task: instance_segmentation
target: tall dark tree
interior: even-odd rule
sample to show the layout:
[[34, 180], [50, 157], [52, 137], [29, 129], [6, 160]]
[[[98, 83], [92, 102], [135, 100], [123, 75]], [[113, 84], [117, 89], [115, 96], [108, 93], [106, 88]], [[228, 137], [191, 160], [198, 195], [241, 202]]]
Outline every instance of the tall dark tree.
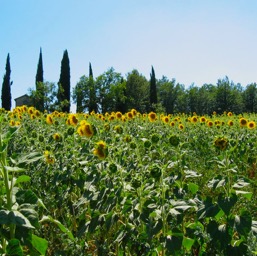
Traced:
[[38, 82], [43, 82], [44, 78], [43, 80], [43, 64], [42, 53], [42, 49], [40, 48], [39, 60], [38, 62], [37, 69], [36, 78], [36, 82], [35, 80], [36, 85], [36, 87]]
[[152, 68], [150, 76], [150, 111], [155, 111], [156, 106], [157, 102], [157, 96], [156, 81], [155, 74], [153, 66], [152, 67]]
[[60, 110], [64, 112], [70, 112], [70, 66], [68, 52], [69, 51], [65, 50], [63, 56], [61, 63], [61, 69], [60, 78], [58, 84], [58, 103], [60, 107]]
[[89, 99], [89, 112], [93, 112], [92, 111], [96, 112], [98, 111], [97, 107], [96, 94], [95, 84], [93, 76], [93, 72], [92, 67], [90, 62], [89, 64], [89, 94], [90, 92]]
[[2, 93], [1, 97], [2, 101], [2, 108], [6, 109], [7, 110], [11, 110], [11, 86], [12, 82], [10, 80], [11, 71], [10, 62], [10, 57], [8, 52], [6, 63], [6, 72], [3, 79], [2, 88]]
[[38, 110], [43, 111], [44, 111], [44, 96], [43, 75], [43, 64], [42, 53], [42, 49], [40, 48], [39, 60], [38, 61], [36, 77], [35, 81], [36, 87], [35, 98], [32, 100], [34, 101], [33, 104]]

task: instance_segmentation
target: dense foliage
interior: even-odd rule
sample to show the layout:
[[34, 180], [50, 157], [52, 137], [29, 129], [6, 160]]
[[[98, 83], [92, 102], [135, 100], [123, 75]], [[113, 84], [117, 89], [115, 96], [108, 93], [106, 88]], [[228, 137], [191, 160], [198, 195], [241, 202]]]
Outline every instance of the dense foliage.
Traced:
[[257, 183], [257, 161], [256, 126], [257, 116], [253, 114], [236, 115], [231, 112], [210, 115], [184, 114], [167, 115], [151, 112], [147, 114], [139, 113], [134, 109], [124, 114], [120, 112], [110, 112], [102, 114], [68, 114], [55, 111], [50, 114], [44, 114], [31, 107], [17, 107], [11, 112], [2, 111], [1, 116], [1, 136], [0, 208], [1, 253], [12, 255], [162, 255], [255, 255], [257, 251], [256, 193]]

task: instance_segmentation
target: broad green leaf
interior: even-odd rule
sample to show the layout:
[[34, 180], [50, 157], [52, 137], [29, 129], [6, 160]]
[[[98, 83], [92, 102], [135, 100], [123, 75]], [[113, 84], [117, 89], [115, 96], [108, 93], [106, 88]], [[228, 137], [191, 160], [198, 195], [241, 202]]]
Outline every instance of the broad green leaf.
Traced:
[[6, 210], [0, 210], [0, 224], [9, 224], [8, 215], [10, 211]]
[[31, 179], [31, 177], [26, 175], [22, 175], [17, 178], [15, 183], [18, 184], [16, 183], [29, 182]]
[[73, 240], [74, 240], [74, 237], [70, 230], [69, 230], [62, 224], [57, 220], [52, 218], [52, 217], [48, 215], [49, 216], [43, 216], [43, 217], [40, 221], [40, 223], [46, 222], [50, 222], [56, 224], [63, 233], [67, 234], [70, 239]]
[[9, 224], [14, 224], [18, 226], [20, 226], [31, 229], [35, 229], [34, 228], [31, 224], [28, 218], [24, 216], [21, 212], [17, 211], [11, 211], [10, 213], [9, 211], [8, 218]]
[[237, 196], [238, 194], [239, 196], [239, 194], [246, 198], [246, 199], [251, 200], [252, 196], [252, 192], [245, 191], [241, 191], [237, 190], [235, 191]]
[[195, 195], [198, 191], [199, 190], [199, 186], [197, 184], [193, 183], [189, 183], [188, 185], [188, 189], [190, 190], [193, 195]]
[[190, 251], [192, 246], [193, 246], [195, 240], [184, 236], [183, 239], [182, 245], [186, 248], [187, 251]]
[[242, 179], [241, 179], [236, 182], [238, 183], [235, 183], [232, 187], [236, 189], [239, 189], [247, 186], [251, 183], [246, 182]]
[[202, 175], [197, 173], [197, 172], [190, 170], [184, 170], [185, 176], [186, 178], [199, 177]]
[[19, 190], [16, 194], [16, 199], [17, 203], [21, 205], [22, 204], [27, 203], [32, 204], [36, 204], [38, 200], [38, 199], [35, 193], [31, 190]]
[[235, 227], [238, 233], [246, 237], [251, 230], [252, 226], [252, 218], [251, 213], [245, 210], [243, 210], [240, 215], [241, 216], [236, 215], [235, 218], [234, 223], [235, 221]]
[[39, 160], [45, 156], [41, 155], [43, 154], [39, 152], [33, 152], [25, 155], [23, 155], [17, 160], [17, 164], [24, 164], [22, 163], [29, 164]]
[[24, 254], [23, 255], [23, 250], [20, 244], [20, 241], [17, 239], [12, 239], [8, 241], [8, 244], [6, 250], [7, 254], [5, 255], [12, 256], [23, 256]]
[[26, 170], [23, 168], [15, 167], [5, 166], [3, 167], [9, 172], [23, 172]]
[[32, 235], [32, 242], [31, 240], [32, 245], [41, 255], [45, 255], [48, 247], [48, 241], [33, 234]]
[[223, 210], [226, 215], [229, 215], [230, 211], [235, 204], [236, 204], [237, 200], [237, 198], [236, 194], [231, 194], [231, 196], [229, 197], [224, 197], [221, 193], [218, 198], [218, 203], [219, 207]]

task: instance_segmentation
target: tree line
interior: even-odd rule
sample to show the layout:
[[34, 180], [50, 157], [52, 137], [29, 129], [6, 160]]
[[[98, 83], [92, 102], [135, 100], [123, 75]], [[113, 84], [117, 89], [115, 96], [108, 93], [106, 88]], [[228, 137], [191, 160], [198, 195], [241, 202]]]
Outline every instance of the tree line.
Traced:
[[[237, 114], [245, 112], [257, 112], [257, 83], [251, 83], [244, 87], [239, 83], [233, 83], [227, 76], [218, 80], [216, 84], [204, 84], [200, 87], [193, 84], [187, 88], [182, 84], [178, 83], [175, 79], [170, 80], [165, 75], [160, 79], [156, 79], [154, 67], [152, 65], [149, 80], [136, 69], [129, 72], [124, 76], [112, 67], [98, 76], [94, 77], [91, 63], [89, 63], [89, 70], [88, 75], [83, 75], [72, 89], [70, 82], [70, 63], [67, 49], [64, 51], [61, 66], [60, 78], [57, 84], [44, 81], [43, 72], [43, 66], [42, 49], [40, 51], [35, 82], [35, 89], [30, 89], [31, 104], [41, 111], [45, 111], [50, 112], [56, 110], [64, 112], [70, 112], [71, 101], [76, 104], [76, 112], [91, 112], [102, 113], [115, 111], [126, 112], [132, 109], [135, 109], [142, 113], [153, 111], [170, 114], [179, 113], [191, 113], [195, 112], [200, 115], [213, 113], [214, 111], [220, 114], [227, 110]], [[10, 57], [8, 53], [6, 64], [6, 71], [3, 79], [2, 90], [2, 109], [11, 110], [11, 87], [12, 83], [10, 79], [11, 70], [10, 65]]]

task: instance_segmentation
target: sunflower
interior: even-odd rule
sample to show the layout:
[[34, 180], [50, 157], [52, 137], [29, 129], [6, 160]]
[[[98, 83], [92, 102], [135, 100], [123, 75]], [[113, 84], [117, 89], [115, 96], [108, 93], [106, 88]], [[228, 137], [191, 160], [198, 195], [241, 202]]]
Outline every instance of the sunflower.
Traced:
[[256, 123], [253, 121], [251, 121], [247, 123], [247, 127], [250, 129], [254, 129], [256, 127]]
[[190, 121], [193, 123], [197, 123], [198, 119], [198, 117], [197, 116], [193, 116]]
[[117, 124], [114, 128], [114, 129], [118, 134], [122, 134], [123, 133], [123, 129], [122, 126], [118, 125]]
[[131, 111], [130, 111], [133, 115], [134, 116], [138, 115], [137, 114], [137, 111], [135, 109], [131, 109]]
[[163, 122], [167, 124], [169, 123], [170, 118], [167, 116], [163, 116], [162, 119]]
[[231, 117], [233, 115], [232, 112], [228, 112], [227, 115], [227, 116]]
[[94, 131], [92, 125], [88, 123], [84, 124], [81, 126], [81, 127], [83, 135], [81, 136], [85, 136], [89, 138], [93, 136], [94, 135]]
[[227, 139], [223, 137], [224, 138], [219, 138], [215, 139], [214, 143], [215, 147], [219, 148], [220, 150], [224, 150], [226, 149], [228, 144], [228, 140]]
[[148, 114], [148, 118], [150, 122], [153, 122], [157, 120], [157, 116], [155, 112], [151, 112]]
[[98, 142], [97, 142], [94, 151], [93, 149], [93, 154], [97, 156], [100, 159], [105, 159], [107, 157], [108, 153], [108, 149], [106, 143], [104, 141], [100, 141]]
[[122, 117], [122, 113], [118, 111], [119, 112], [116, 112], [115, 116], [117, 119], [121, 119]]
[[234, 124], [235, 123], [231, 120], [229, 120], [227, 124], [230, 126], [233, 126]]
[[174, 127], [175, 126], [175, 122], [173, 120], [171, 123], [170, 121], [170, 126]]
[[54, 121], [51, 114], [48, 114], [46, 118], [47, 125], [48, 124], [53, 124]]
[[205, 123], [206, 122], [206, 118], [203, 116], [201, 117], [200, 118], [200, 123]]
[[15, 126], [15, 121], [14, 120], [10, 120], [9, 125], [11, 126]]
[[53, 133], [53, 139], [58, 142], [61, 141], [62, 138], [60, 134], [59, 133], [55, 133], [54, 135]]
[[47, 151], [44, 151], [45, 161], [49, 164], [54, 164], [55, 160], [54, 158], [49, 151], [45, 150]]
[[183, 124], [179, 124], [179, 129], [182, 130], [184, 129], [184, 125]]
[[241, 117], [243, 118], [240, 118], [239, 122], [241, 127], [246, 127], [248, 122], [245, 118]]
[[212, 121], [208, 121], [207, 124], [208, 127], [212, 127], [213, 126], [213, 122]]
[[134, 115], [133, 115], [132, 111], [128, 112], [127, 111], [126, 115], [128, 119], [133, 119]]
[[72, 114], [69, 116], [70, 124], [76, 126], [78, 124], [78, 120], [75, 114]]

